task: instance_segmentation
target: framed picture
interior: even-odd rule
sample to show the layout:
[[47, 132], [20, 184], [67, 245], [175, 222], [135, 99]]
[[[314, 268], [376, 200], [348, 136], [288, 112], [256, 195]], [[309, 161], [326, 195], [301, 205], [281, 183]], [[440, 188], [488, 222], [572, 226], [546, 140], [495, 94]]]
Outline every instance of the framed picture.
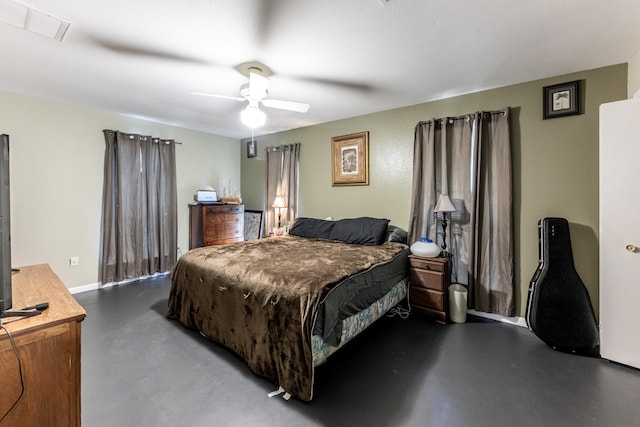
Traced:
[[252, 158], [257, 156], [257, 141], [252, 139], [246, 143], [247, 145], [247, 156], [248, 158]]
[[244, 234], [245, 240], [253, 240], [262, 238], [263, 232], [262, 218], [263, 218], [263, 210], [245, 210], [244, 215]]
[[346, 186], [369, 185], [369, 149], [368, 145], [369, 139], [369, 132], [367, 131], [332, 138], [332, 186]]
[[580, 109], [581, 102], [580, 93], [580, 81], [578, 80], [561, 84], [543, 87], [543, 119], [548, 119], [581, 114]]

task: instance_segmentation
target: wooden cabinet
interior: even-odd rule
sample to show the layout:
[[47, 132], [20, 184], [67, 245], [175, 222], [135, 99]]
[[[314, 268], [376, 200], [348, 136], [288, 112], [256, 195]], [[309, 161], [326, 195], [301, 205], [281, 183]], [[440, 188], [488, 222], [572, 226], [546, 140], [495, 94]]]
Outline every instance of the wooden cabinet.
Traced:
[[448, 320], [448, 288], [450, 284], [450, 279], [451, 267], [449, 258], [430, 258], [413, 255], [409, 255], [410, 265], [410, 279], [409, 302], [412, 310], [430, 317], [443, 324]]
[[189, 247], [190, 249], [203, 246], [218, 245], [239, 242], [244, 240], [244, 205], [213, 205], [199, 204], [197, 205], [189, 205], [190, 213], [190, 220], [189, 224], [190, 230]]
[[[81, 397], [80, 392], [81, 376], [81, 323], [86, 315], [85, 310], [78, 304], [47, 264], [21, 267], [19, 272], [12, 276], [13, 310], [45, 302], [49, 302], [49, 308], [40, 315], [26, 318], [13, 317], [3, 319], [3, 324], [12, 336], [22, 363], [22, 379], [24, 386], [24, 393], [16, 405], [0, 423], [0, 427], [21, 426], [81, 426]], [[0, 417], [6, 413], [18, 397], [22, 389], [19, 365], [8, 337], [3, 330], [0, 334]]]

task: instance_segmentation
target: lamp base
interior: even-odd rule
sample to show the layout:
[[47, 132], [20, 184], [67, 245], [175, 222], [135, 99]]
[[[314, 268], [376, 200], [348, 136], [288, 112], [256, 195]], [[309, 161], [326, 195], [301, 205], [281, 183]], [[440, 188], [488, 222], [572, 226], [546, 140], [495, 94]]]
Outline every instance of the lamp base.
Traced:
[[446, 256], [448, 256], [447, 246], [446, 241], [446, 232], [447, 226], [446, 213], [443, 213], [442, 230], [442, 254], [447, 254]]

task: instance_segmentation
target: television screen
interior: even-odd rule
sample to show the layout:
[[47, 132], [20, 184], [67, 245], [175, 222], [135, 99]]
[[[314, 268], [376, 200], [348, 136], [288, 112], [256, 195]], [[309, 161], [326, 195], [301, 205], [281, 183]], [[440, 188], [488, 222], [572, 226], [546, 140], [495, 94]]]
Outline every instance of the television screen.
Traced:
[[9, 171], [9, 136], [3, 133], [0, 137], [0, 143], [2, 152], [0, 158], [0, 282], [0, 312], [10, 309], [12, 305], [11, 266], [10, 212]]

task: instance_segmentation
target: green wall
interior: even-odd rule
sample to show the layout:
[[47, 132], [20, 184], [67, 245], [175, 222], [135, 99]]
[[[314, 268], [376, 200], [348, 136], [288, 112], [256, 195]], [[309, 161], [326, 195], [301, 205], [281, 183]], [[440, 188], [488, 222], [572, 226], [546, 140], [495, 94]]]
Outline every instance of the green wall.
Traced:
[[[574, 259], [577, 270], [589, 290], [594, 308], [598, 312], [598, 108], [601, 103], [627, 98], [627, 64], [619, 64], [485, 91], [339, 121], [258, 137], [258, 157], [247, 159], [244, 147], [241, 151], [241, 175], [243, 200], [248, 209], [262, 209], [264, 205], [265, 147], [301, 142], [300, 187], [300, 216], [340, 218], [362, 216], [387, 217], [393, 224], [408, 227], [411, 193], [413, 133], [417, 121], [447, 116], [454, 116], [481, 110], [492, 110], [510, 106], [512, 110], [511, 132], [513, 162], [517, 316], [524, 316], [529, 281], [537, 266], [538, 252], [537, 222], [540, 218], [554, 216], [567, 218], [570, 223]], [[370, 186], [331, 187], [331, 137], [362, 131], [370, 131]], [[542, 120], [542, 86], [572, 81], [583, 80], [583, 115]]]
[[[176, 147], [178, 209], [178, 241], [181, 253], [188, 249], [188, 205], [197, 189], [210, 185], [220, 189], [230, 181], [237, 184], [240, 179], [240, 152], [237, 140], [98, 110], [0, 91], [0, 133], [10, 134], [12, 262], [15, 267], [36, 264], [47, 263], [68, 287], [97, 286], [101, 245], [101, 219], [103, 190], [104, 142], [103, 129], [110, 129], [174, 139], [182, 143]], [[72, 257], [79, 257], [79, 266], [70, 267], [68, 260]]]

